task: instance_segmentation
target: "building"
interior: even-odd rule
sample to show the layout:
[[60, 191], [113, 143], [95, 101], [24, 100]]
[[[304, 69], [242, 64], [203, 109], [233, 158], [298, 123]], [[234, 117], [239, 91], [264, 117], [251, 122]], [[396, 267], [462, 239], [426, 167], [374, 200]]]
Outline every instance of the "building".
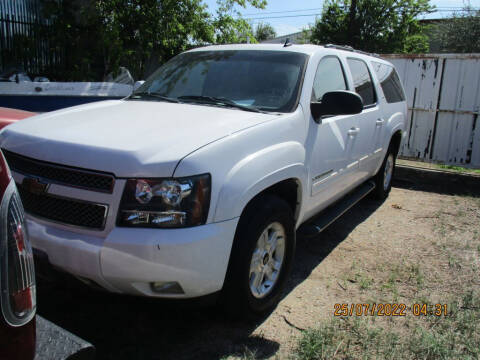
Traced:
[[270, 44], [285, 43], [287, 39], [288, 39], [290, 43], [301, 44], [305, 44], [309, 43], [309, 39], [311, 34], [311, 30], [304, 30], [302, 31], [282, 36], [260, 42], [263, 43]]

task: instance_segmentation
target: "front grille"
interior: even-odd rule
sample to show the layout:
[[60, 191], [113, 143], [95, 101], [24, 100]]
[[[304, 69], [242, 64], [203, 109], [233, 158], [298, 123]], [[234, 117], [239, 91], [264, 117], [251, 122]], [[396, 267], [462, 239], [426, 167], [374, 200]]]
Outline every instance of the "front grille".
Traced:
[[35, 194], [28, 191], [20, 185], [17, 185], [24, 208], [27, 213], [49, 220], [82, 227], [98, 230], [102, 230], [105, 224], [105, 220], [108, 208], [107, 206], [58, 197], [46, 194]]
[[57, 165], [42, 161], [36, 160], [6, 151], [4, 151], [4, 155], [11, 170], [29, 176], [40, 178], [46, 182], [81, 188], [93, 191], [113, 193], [114, 177], [111, 175], [92, 172], [73, 168], [61, 165]]

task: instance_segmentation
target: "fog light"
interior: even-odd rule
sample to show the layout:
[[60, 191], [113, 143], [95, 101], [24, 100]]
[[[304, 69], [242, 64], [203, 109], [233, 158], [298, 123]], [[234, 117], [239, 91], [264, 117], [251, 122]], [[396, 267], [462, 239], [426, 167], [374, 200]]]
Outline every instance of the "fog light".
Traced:
[[128, 212], [124, 212], [124, 221], [129, 223], [133, 225], [143, 224], [147, 224], [149, 221], [149, 215], [147, 212], [135, 211], [130, 211]]
[[156, 293], [165, 294], [184, 294], [184, 292], [182, 288], [178, 282], [153, 282], [151, 283], [150, 284], [151, 290]]
[[184, 225], [186, 218], [186, 213], [184, 212], [171, 210], [167, 211], [153, 212], [155, 211], [147, 211], [127, 210], [122, 212], [122, 222], [131, 226], [149, 224], [153, 227], [157, 226], [160, 227], [175, 227], [180, 225]]
[[186, 219], [186, 214], [185, 212], [175, 211], [166, 211], [164, 212], [154, 213], [151, 220], [151, 223], [155, 225], [161, 225], [165, 226], [172, 225], [184, 224]]

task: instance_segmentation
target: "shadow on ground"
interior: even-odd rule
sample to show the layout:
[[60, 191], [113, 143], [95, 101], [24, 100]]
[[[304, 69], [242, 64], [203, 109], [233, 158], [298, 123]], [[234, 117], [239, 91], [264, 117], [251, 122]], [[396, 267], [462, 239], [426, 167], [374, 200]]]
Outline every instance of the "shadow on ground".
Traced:
[[418, 168], [409, 168], [401, 167], [396, 169], [394, 185], [399, 188], [419, 191], [432, 192], [440, 194], [466, 196], [480, 197], [480, 178], [477, 176], [466, 175], [461, 173], [436, 171], [424, 171]]
[[[278, 343], [259, 337], [250, 335], [265, 320], [260, 320], [256, 323], [232, 322], [225, 318], [217, 306], [201, 307], [194, 304], [173, 303], [164, 301], [107, 294], [76, 286], [66, 286], [65, 282], [55, 283], [40, 281], [38, 285], [38, 311], [40, 315], [95, 345], [97, 350], [97, 359], [196, 359], [200, 358], [219, 359], [244, 353], [246, 347], [260, 359], [273, 356], [280, 349]], [[285, 290], [284, 297], [306, 279], [317, 265], [351, 233], [356, 226], [371, 216], [382, 203], [365, 198], [320, 235], [313, 239], [298, 239], [296, 258], [292, 274]], [[398, 182], [394, 185], [399, 187], [425, 191], [425, 186], [412, 183]]]

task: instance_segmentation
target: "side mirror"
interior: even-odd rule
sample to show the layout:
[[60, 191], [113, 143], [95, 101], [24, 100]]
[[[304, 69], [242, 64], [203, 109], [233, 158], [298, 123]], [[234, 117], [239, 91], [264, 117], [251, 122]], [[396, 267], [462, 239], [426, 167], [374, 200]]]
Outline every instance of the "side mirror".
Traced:
[[321, 102], [311, 102], [311, 112], [313, 117], [316, 122], [320, 122], [323, 116], [348, 115], [361, 113], [363, 109], [363, 101], [360, 95], [351, 91], [331, 91], [333, 92], [328, 92], [323, 95]]
[[136, 81], [133, 86], [133, 91], [137, 90], [141, 85], [144, 85], [142, 84], [146, 82], [143, 80], [139, 80], [141, 81]]

